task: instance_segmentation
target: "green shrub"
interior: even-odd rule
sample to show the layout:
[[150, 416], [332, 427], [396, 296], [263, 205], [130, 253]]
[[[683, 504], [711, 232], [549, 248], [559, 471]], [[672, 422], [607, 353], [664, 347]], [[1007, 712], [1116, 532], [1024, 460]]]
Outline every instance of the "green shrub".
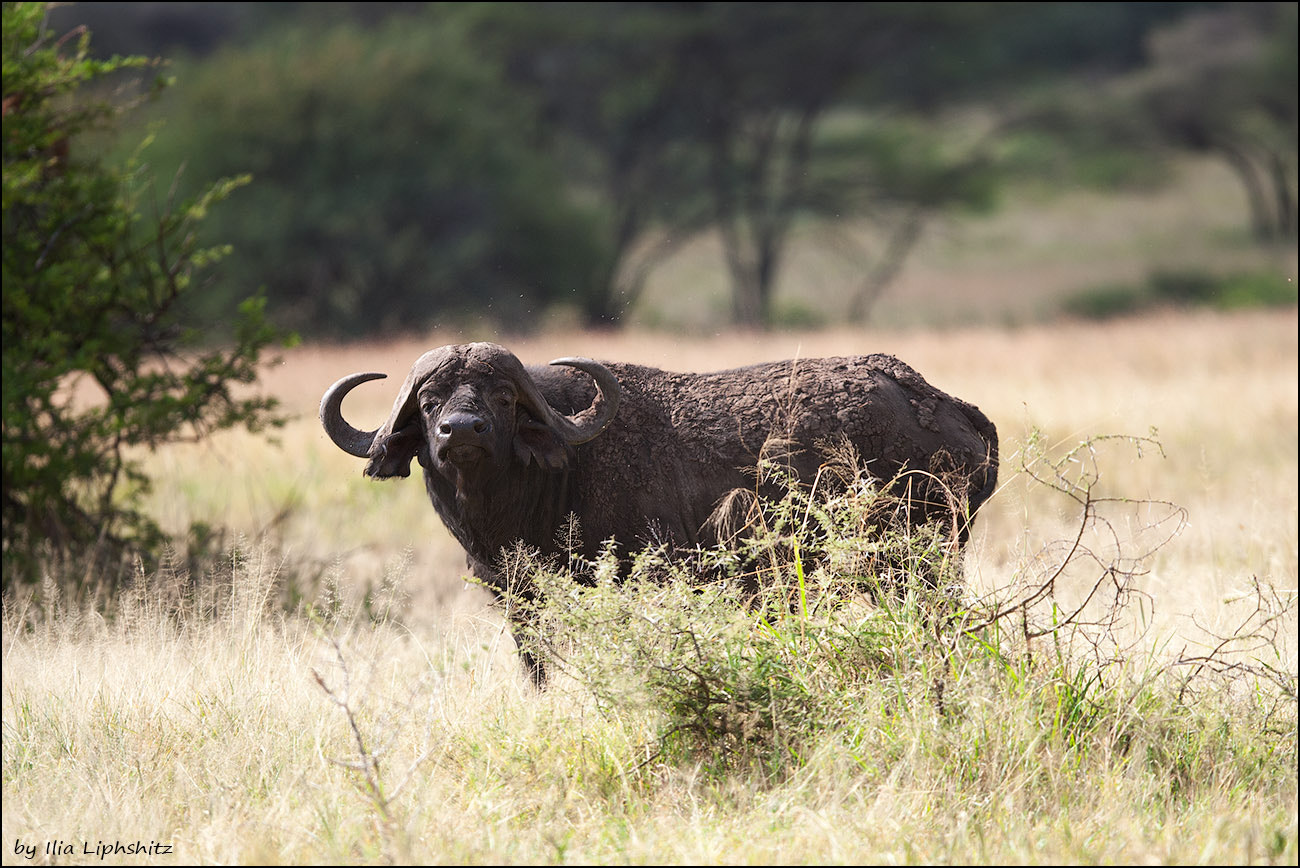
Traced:
[[1223, 310], [1256, 307], [1293, 306], [1297, 301], [1295, 282], [1273, 272], [1246, 272], [1222, 276], [1200, 271], [1161, 270], [1152, 272], [1143, 284], [1108, 284], [1083, 290], [1065, 299], [1061, 308], [1066, 314], [1087, 319], [1108, 319], [1166, 306], [1181, 307], [1210, 307]]
[[799, 330], [826, 328], [828, 317], [824, 309], [793, 299], [778, 299], [773, 302], [773, 308], [769, 318], [771, 326], [777, 329]]
[[[534, 628], [524, 642], [589, 694], [606, 714], [654, 719], [655, 752], [667, 762], [697, 765], [718, 776], [752, 772], [769, 781], [784, 780], [826, 749], [852, 756], [869, 774], [885, 756], [923, 750], [927, 757], [908, 756], [907, 763], [938, 762], [976, 778], [992, 773], [998, 750], [1031, 761], [1045, 751], [1059, 764], [1141, 762], [1168, 776], [1180, 774], [1172, 735], [1205, 719], [1200, 690], [1215, 678], [1253, 677], [1259, 701], [1251, 714], [1278, 715], [1277, 697], [1295, 696], [1295, 673], [1231, 659], [1235, 647], [1278, 647], [1280, 631], [1295, 606], [1261, 591], [1257, 615], [1207, 657], [1168, 665], [1134, 652], [1131, 638], [1119, 640], [1145, 562], [1183, 527], [1182, 511], [1171, 504], [1146, 503], [1148, 535], [1119, 545], [1108, 509], [1130, 509], [1131, 500], [1098, 497], [1099, 453], [1107, 446], [1158, 447], [1150, 438], [1094, 438], [1061, 455], [1047, 457], [1036, 439], [1026, 444], [1024, 474], [1073, 502], [1080, 509], [1078, 537], [1045, 548], [1012, 587], [977, 600], [961, 587], [958, 564], [937, 534], [910, 530], [898, 518], [897, 501], [877, 486], [852, 485], [819, 497], [794, 484], [727, 546], [672, 559], [659, 549], [641, 551], [622, 564], [613, 549], [563, 564], [543, 562], [525, 550], [511, 553], [506, 574], [531, 594], [510, 604], [527, 607]], [[1079, 604], [1058, 585], [1066, 575], [1089, 590]], [[1235, 741], [1214, 744], [1208, 763], [1231, 755]]]
[[1132, 314], [1147, 308], [1150, 304], [1149, 296], [1143, 287], [1126, 284], [1108, 284], [1080, 291], [1066, 298], [1062, 304], [1062, 311], [1068, 315], [1086, 319], [1101, 320]]
[[1217, 300], [1218, 306], [1227, 309], [1254, 307], [1278, 307], [1297, 304], [1297, 290], [1295, 281], [1273, 272], [1254, 272], [1229, 276], [1222, 283]]
[[255, 428], [272, 421], [273, 399], [234, 397], [233, 386], [253, 382], [260, 352], [279, 337], [264, 321], [261, 299], [231, 300], [223, 313], [234, 316], [232, 348], [197, 350], [198, 324], [179, 313], [187, 299], [205, 290], [211, 266], [228, 252], [224, 246], [200, 247], [195, 234], [211, 208], [248, 179], [222, 180], [186, 202], [157, 203], [150, 178], [135, 162], [122, 169], [105, 164], [86, 137], [110, 125], [116, 111], [87, 94], [87, 89], [115, 71], [146, 66], [143, 57], [99, 62], [88, 58], [89, 33], [59, 43], [43, 29], [44, 3], [5, 3], [4, 8], [3, 483], [4, 585], [39, 578], [42, 563], [51, 557], [122, 563], [127, 553], [157, 554], [162, 539], [157, 527], [138, 507], [149, 482], [131, 448], [200, 437], [211, 431], [239, 425]]
[[515, 598], [510, 604], [530, 608], [534, 630], [528, 641], [550, 667], [574, 676], [607, 708], [662, 713], [661, 750], [703, 760], [714, 770], [755, 763], [776, 775], [797, 764], [823, 732], [847, 726], [845, 711], [856, 708], [881, 674], [893, 672], [892, 660], [912, 659], [942, 621], [955, 616], [959, 561], [940, 527], [909, 527], [901, 502], [845, 456], [831, 456], [815, 493], [789, 479], [779, 461], [763, 463], [764, 482], [784, 484], [785, 496], [775, 503], [727, 503], [720, 513], [743, 516], [743, 528], [718, 527], [731, 544], [698, 551], [686, 559], [667, 557], [661, 549], [646, 549], [624, 564], [610, 547], [588, 562], [578, 557], [563, 565], [541, 563], [524, 550], [513, 553], [508, 574], [537, 593], [537, 602]]
[[1214, 304], [1223, 284], [1223, 278], [1201, 271], [1155, 271], [1147, 277], [1147, 292], [1152, 304], [1167, 303], [1180, 306], [1198, 306]]

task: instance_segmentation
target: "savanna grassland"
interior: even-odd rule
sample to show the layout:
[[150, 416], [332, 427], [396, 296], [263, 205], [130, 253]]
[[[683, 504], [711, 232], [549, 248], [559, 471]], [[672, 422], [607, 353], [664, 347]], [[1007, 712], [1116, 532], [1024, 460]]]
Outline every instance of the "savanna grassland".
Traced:
[[[713, 334], [704, 329], [591, 334], [558, 329], [518, 338], [462, 331], [339, 347], [307, 346], [287, 352], [262, 380], [292, 418], [273, 441], [237, 432], [154, 455], [153, 511], [177, 533], [198, 521], [232, 530], [199, 556], [141, 576], [107, 606], [61, 595], [58, 582], [6, 601], [3, 625], [3, 862], [222, 863], [474, 862], [478, 863], [1297, 862], [1296, 810], [1297, 314], [1293, 308], [1229, 312], [1165, 311], [1118, 321]], [[681, 635], [715, 637], [715, 685], [741, 685], [726, 702], [691, 706], [689, 695], [654, 672], [655, 638], [581, 616], [621, 604], [608, 587], [556, 616], [575, 631], [570, 667], [542, 694], [524, 682], [498, 608], [463, 578], [463, 555], [436, 519], [418, 478], [375, 484], [325, 437], [314, 415], [323, 388], [350, 371], [387, 370], [391, 379], [354, 391], [344, 411], [361, 428], [382, 422], [407, 365], [431, 345], [491, 336], [529, 363], [575, 354], [697, 371], [780, 358], [872, 352], [896, 353], [942, 389], [977, 404], [999, 427], [1002, 487], [981, 513], [964, 565], [964, 603], [974, 613], [1024, 594], [1071, 557], [1051, 605], [1033, 607], [1035, 623], [1047, 623], [1108, 575], [1128, 583], [1126, 596], [1095, 601], [1112, 624], [1023, 640], [1029, 620], [1007, 620], [961, 640], [937, 635], [914, 604], [851, 604], [764, 621], [646, 585], [628, 591], [640, 612], [689, 620]], [[1084, 490], [1098, 518], [1080, 535], [1081, 505], [1022, 471], [1086, 472]], [[1034, 264], [1002, 275], [1032, 295]], [[1084, 537], [1099, 559], [1073, 556], [1058, 542]], [[1053, 466], [1082, 441], [1116, 433], [1143, 439], [1105, 439]], [[100, 842], [141, 845], [141, 853], [98, 853]]]

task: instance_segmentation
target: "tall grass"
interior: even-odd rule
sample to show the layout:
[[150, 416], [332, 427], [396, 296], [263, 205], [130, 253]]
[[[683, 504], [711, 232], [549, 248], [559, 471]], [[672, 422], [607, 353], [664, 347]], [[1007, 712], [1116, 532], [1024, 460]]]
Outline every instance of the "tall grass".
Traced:
[[[1102, 329], [1083, 325], [1014, 332], [816, 336], [818, 353], [893, 349], [942, 387], [979, 403], [1003, 432], [1003, 485], [980, 516], [962, 564], [914, 580], [906, 553], [942, 544], [919, 533], [881, 554], [876, 491], [852, 485], [830, 500], [789, 499], [731, 572], [721, 552], [706, 575], [648, 552], [628, 582], [614, 582], [609, 561], [515, 565], [548, 588], [537, 639], [556, 655], [552, 688], [537, 694], [523, 678], [499, 608], [461, 584], [461, 555], [438, 527], [419, 485], [366, 483], [308, 419], [287, 428], [278, 447], [236, 436], [160, 455], [159, 513], [182, 526], [199, 515], [244, 530], [216, 548], [225, 554], [140, 576], [108, 609], [65, 592], [58, 581], [6, 600], [3, 621], [3, 834], [6, 863], [26, 862], [14, 845], [73, 844], [72, 862], [94, 862], [97, 842], [166, 842], [173, 850], [151, 862], [1281, 862], [1296, 863], [1295, 575], [1296, 317], [1291, 313], [1164, 317]], [[803, 336], [684, 345], [677, 365], [660, 359], [658, 337], [591, 338], [590, 354], [702, 369], [791, 354]], [[307, 350], [270, 376], [274, 388], [309, 413], [323, 385], [367, 362]], [[522, 343], [526, 361], [574, 353], [575, 335]], [[357, 421], [386, 410], [392, 394], [358, 395]], [[1094, 440], [1083, 433], [1135, 429], [1139, 438]], [[375, 348], [409, 363], [413, 346]]]
[[[282, 563], [266, 549], [236, 546], [224, 567], [199, 578], [176, 571], [145, 577], [121, 599], [112, 621], [63, 602], [52, 582], [39, 600], [11, 599], [5, 610], [4, 836], [14, 843], [73, 842], [83, 858], [104, 842], [157, 842], [172, 848], [157, 861], [470, 861], [477, 862], [1282, 861], [1296, 859], [1296, 679], [1283, 638], [1295, 630], [1295, 603], [1261, 591], [1240, 627], [1204, 654], [1169, 653], [1131, 630], [1143, 617], [1135, 578], [1178, 528], [1177, 509], [1135, 533], [1119, 528], [1105, 508], [1128, 505], [1099, 494], [1101, 440], [1060, 454], [1029, 453], [1024, 471], [1072, 503], [1078, 530], [987, 595], [953, 591], [951, 569], [934, 570], [937, 537], [899, 522], [886, 493], [855, 483], [819, 500], [796, 488], [748, 532], [747, 557], [704, 551], [694, 563], [643, 551], [623, 582], [615, 553], [556, 564], [516, 551], [510, 571], [541, 592], [533, 639], [557, 671], [550, 690], [538, 695], [520, 679], [500, 634], [463, 621], [420, 630], [401, 622], [400, 573], [362, 606], [327, 585], [317, 604], [290, 615], [275, 605]], [[1062, 576], [1079, 567], [1086, 599], [1069, 599]]]
[[[1101, 472], [1098, 454], [1107, 439], [1158, 449], [1150, 438], [1094, 438], [1059, 456], [1031, 455], [1023, 472], [1076, 504], [1077, 532], [1024, 568], [1007, 586], [983, 597], [971, 597], [954, 584], [953, 551], [932, 528], [909, 527], [895, 497], [876, 487], [859, 470], [842, 490], [819, 497], [792, 484], [783, 500], [768, 507], [740, 547], [700, 552], [694, 564], [671, 560], [655, 549], [634, 558], [627, 582], [621, 581], [617, 556], [608, 549], [589, 564], [549, 564], [515, 551], [508, 574], [543, 602], [515, 601], [533, 609], [536, 650], [570, 675], [606, 709], [639, 709], [662, 720], [658, 748], [680, 758], [706, 758], [705, 767], [725, 772], [751, 764], [769, 779], [783, 780], [800, 769], [821, 740], [829, 737], [860, 763], [861, 709], [921, 706], [928, 712], [960, 723], [974, 693], [982, 699], [1022, 695], [1036, 704], [1019, 709], [1031, 727], [1072, 750], [1089, 750], [1098, 730], [1128, 745], [1134, 718], [1182, 714], [1200, 682], [1227, 674], [1253, 684], [1282, 731], [1294, 736], [1294, 718], [1282, 704], [1296, 701], [1296, 677], [1282, 640], [1295, 626], [1295, 602], [1259, 589], [1252, 612], [1206, 654], [1166, 656], [1143, 641], [1145, 598], [1135, 583], [1153, 554], [1183, 529], [1183, 511], [1171, 504], [1146, 504], [1157, 516], [1145, 527], [1120, 529], [1108, 511], [1117, 501], [1097, 493]], [[1078, 573], [1069, 594], [1064, 579], [1069, 572]]]

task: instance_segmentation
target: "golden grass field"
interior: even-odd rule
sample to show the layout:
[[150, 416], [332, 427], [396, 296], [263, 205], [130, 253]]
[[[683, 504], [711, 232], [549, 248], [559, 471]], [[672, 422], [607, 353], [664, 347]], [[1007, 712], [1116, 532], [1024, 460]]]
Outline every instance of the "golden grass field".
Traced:
[[[1094, 776], [1084, 767], [1052, 767], [1053, 747], [1027, 734], [985, 742], [996, 780], [960, 785], [932, 743], [906, 742], [870, 775], [826, 748], [788, 781], [758, 787], [745, 775], [719, 779], [690, 764], [639, 766], [653, 737], [649, 721], [597, 710], [572, 686], [537, 694], [523, 682], [498, 613], [482, 591], [463, 585], [461, 552], [439, 524], [416, 478], [381, 484], [362, 479], [360, 462], [332, 447], [314, 417], [319, 395], [336, 377], [357, 370], [387, 370], [391, 378], [352, 393], [344, 412], [362, 428], [382, 421], [407, 365], [429, 346], [481, 336], [447, 332], [383, 343], [294, 349], [265, 373], [264, 384], [292, 417], [275, 442], [231, 432], [198, 446], [171, 447], [150, 459], [158, 477], [152, 503], [172, 530], [202, 519], [243, 533], [229, 598], [214, 616], [183, 612], [173, 602], [185, 576], [154, 575], [125, 597], [112, 622], [72, 605], [23, 632], [12, 601], [4, 622], [4, 863], [92, 862], [97, 841], [172, 845], [147, 862], [471, 862], [1229, 862], [1296, 859], [1295, 779], [1218, 779], [1191, 798], [1174, 798], [1119, 763]], [[1071, 532], [1069, 513], [1017, 473], [1018, 451], [1035, 427], [1053, 444], [1070, 445], [1092, 434], [1157, 432], [1165, 454], [1107, 447], [1102, 456], [1104, 494], [1171, 501], [1187, 509], [1187, 526], [1152, 558], [1142, 584], [1156, 607], [1151, 646], [1167, 650], [1201, 636], [1192, 621], [1226, 628], [1242, 615], [1237, 598], [1253, 576], [1291, 596], [1297, 588], [1297, 313], [1293, 310], [1226, 314], [1168, 313], [1106, 324], [1072, 323], [930, 331], [860, 330], [684, 337], [658, 333], [551, 333], [508, 341], [525, 363], [578, 354], [700, 371], [782, 357], [889, 351], [906, 360], [940, 388], [978, 404], [999, 426], [1003, 487], [980, 516], [965, 568], [972, 588], [1005, 585], [1048, 542]], [[358, 758], [351, 729], [312, 673], [339, 690], [347, 677], [361, 732], [375, 744], [392, 737], [385, 784], [396, 787], [412, 760], [423, 755], [385, 818], [356, 788], [359, 773], [334, 763]], [[402, 616], [373, 623], [276, 615], [281, 575], [295, 572], [326, 577], [318, 604], [332, 593], [355, 603], [364, 589]], [[74, 843], [75, 856], [23, 858], [16, 845]], [[1011, 703], [986, 710], [998, 720], [1018, 715]], [[111, 854], [103, 861], [138, 865], [143, 857]], [[1283, 656], [1295, 666], [1294, 623]]]

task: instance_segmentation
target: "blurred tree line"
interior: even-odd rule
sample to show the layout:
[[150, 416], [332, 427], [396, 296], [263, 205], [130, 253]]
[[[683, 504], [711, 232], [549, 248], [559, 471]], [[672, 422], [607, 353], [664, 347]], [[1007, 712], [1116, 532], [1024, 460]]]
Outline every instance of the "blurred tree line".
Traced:
[[792, 225], [819, 220], [829, 238], [846, 218], [870, 220], [881, 242], [862, 254], [862, 277], [845, 302], [848, 317], [864, 319], [932, 218], [952, 208], [990, 208], [1006, 181], [1032, 172], [1065, 183], [1121, 184], [1158, 182], [1161, 156], [1178, 150], [1216, 154], [1235, 170], [1251, 204], [1254, 235], [1262, 242], [1293, 241], [1296, 234], [1296, 6], [1288, 3], [865, 3], [522, 3], [307, 3], [79, 3], [52, 10], [54, 27], [88, 24], [101, 52], [167, 54], [177, 79], [149, 121], [164, 120], [144, 157], [186, 197], [218, 178], [248, 172], [254, 181], [204, 221], [204, 234], [235, 246], [221, 279], [193, 301], [195, 314], [212, 318], [263, 286], [274, 318], [305, 333], [340, 337], [423, 326], [483, 311], [505, 325], [524, 329], [548, 308], [563, 304], [589, 324], [617, 325], [635, 303], [652, 269], [686, 240], [712, 229], [722, 241], [736, 324], [766, 326]]

